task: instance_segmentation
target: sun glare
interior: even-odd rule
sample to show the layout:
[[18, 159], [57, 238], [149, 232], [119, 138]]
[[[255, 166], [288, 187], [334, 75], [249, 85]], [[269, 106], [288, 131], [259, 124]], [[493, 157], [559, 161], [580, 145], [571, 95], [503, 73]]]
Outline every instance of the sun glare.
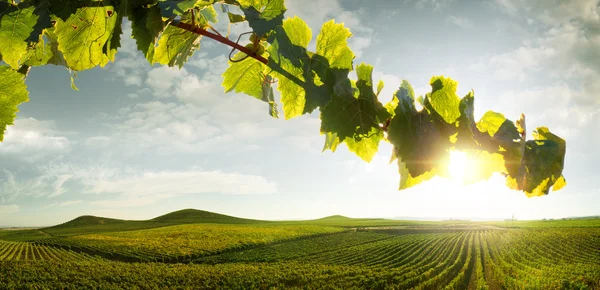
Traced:
[[457, 151], [453, 150], [454, 151], [450, 151], [450, 157], [448, 165], [448, 171], [452, 179], [462, 182], [466, 182], [473, 173], [475, 169], [474, 163], [468, 155], [467, 153], [461, 151]]

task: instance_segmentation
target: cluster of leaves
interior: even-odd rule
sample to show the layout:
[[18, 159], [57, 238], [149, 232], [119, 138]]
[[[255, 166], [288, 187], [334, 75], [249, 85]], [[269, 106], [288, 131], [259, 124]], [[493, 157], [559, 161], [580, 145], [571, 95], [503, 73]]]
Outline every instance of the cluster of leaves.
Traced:
[[[375, 88], [372, 76], [373, 67], [363, 63], [355, 67], [353, 61], [355, 57], [347, 42], [352, 33], [342, 23], [326, 22], [317, 35], [315, 52], [306, 49], [313, 38], [312, 30], [298, 17], [284, 19], [285, 6], [283, 0], [28, 0], [21, 1], [0, 0], [0, 58], [6, 65], [0, 67], [0, 132], [13, 122], [18, 104], [28, 100], [25, 79], [30, 67], [50, 64], [64, 66], [73, 72], [104, 66], [115, 59], [122, 32], [121, 27], [125, 17], [130, 21], [137, 46], [150, 63], [182, 67], [199, 47], [202, 36], [207, 36], [238, 49], [238, 53], [230, 58], [230, 65], [223, 75], [223, 85], [226, 92], [233, 91], [247, 94], [268, 103], [270, 115], [278, 117], [279, 113], [273, 92], [274, 82], [281, 96], [284, 117], [288, 119], [319, 110], [322, 123], [321, 132], [326, 138], [324, 149], [335, 150], [342, 143], [367, 162], [372, 161], [382, 139], [394, 144], [393, 158], [397, 159], [401, 176], [400, 189], [406, 188], [437, 175], [446, 175], [445, 164], [451, 150], [458, 149], [476, 154], [485, 166], [477, 180], [488, 178], [493, 171], [505, 173], [509, 187], [535, 195], [547, 194], [550, 187], [561, 188], [565, 183], [562, 173], [566, 142], [544, 128], [538, 128], [532, 141], [525, 141], [524, 117], [515, 124], [496, 112], [489, 112], [477, 123], [473, 116], [473, 92], [461, 99], [456, 94], [456, 82], [448, 78], [436, 77], [431, 79], [432, 92], [418, 99], [424, 109], [416, 110], [413, 88], [405, 81], [389, 103], [384, 105], [377, 98], [384, 85], [381, 80]], [[252, 30], [251, 43], [242, 47], [217, 32], [210, 26], [218, 21], [217, 6], [227, 15], [230, 23], [246, 22]], [[356, 72], [356, 79], [350, 77], [352, 71]]]

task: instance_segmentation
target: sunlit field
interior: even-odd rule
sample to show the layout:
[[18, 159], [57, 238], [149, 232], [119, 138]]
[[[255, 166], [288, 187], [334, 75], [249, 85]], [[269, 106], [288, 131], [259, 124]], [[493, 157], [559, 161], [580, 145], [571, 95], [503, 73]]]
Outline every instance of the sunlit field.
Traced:
[[[106, 223], [102, 218], [78, 220], [52, 228], [21, 231], [0, 231], [0, 274], [9, 279], [0, 279], [0, 289], [37, 288], [202, 288], [257, 289], [282, 288], [397, 289], [600, 289], [600, 219], [587, 220], [500, 222], [477, 223], [464, 221], [422, 222], [373, 219], [353, 219], [337, 216], [317, 220], [282, 222], [253, 221], [246, 224], [227, 224], [228, 217], [223, 216], [224, 223], [201, 223], [188, 223], [194, 214], [204, 217], [206, 212], [185, 210], [185, 224], [175, 225], [182, 212], [167, 215], [148, 229], [128, 230], [130, 222], [122, 221], [123, 231], [115, 231], [114, 225], [105, 232], [98, 232]], [[69, 235], [52, 234], [63, 231]], [[87, 228], [92, 234], [84, 233]]]

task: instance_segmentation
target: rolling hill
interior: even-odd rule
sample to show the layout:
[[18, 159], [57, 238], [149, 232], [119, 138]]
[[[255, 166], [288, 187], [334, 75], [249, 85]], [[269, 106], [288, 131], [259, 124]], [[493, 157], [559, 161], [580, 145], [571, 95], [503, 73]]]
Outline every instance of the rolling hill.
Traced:
[[65, 223], [41, 229], [43, 232], [57, 236], [66, 236], [104, 232], [128, 231], [155, 228], [174, 225], [185, 224], [207, 223], [226, 224], [241, 224], [264, 223], [271, 223], [268, 221], [254, 220], [235, 217], [202, 210], [190, 209], [185, 209], [166, 214], [149, 220], [125, 220], [87, 215], [78, 217]]
[[248, 219], [230, 216], [207, 211], [192, 209], [185, 209], [166, 214], [155, 218], [150, 220], [163, 223], [178, 224], [203, 223], [213, 223], [236, 224], [263, 223], [265, 223], [269, 221], [267, 221]]

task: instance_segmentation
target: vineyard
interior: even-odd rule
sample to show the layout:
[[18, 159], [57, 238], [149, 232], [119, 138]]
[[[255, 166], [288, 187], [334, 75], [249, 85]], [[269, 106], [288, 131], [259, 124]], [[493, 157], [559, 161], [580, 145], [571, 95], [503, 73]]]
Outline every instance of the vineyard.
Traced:
[[170, 225], [142, 230], [130, 230], [74, 235], [49, 235], [45, 229], [25, 231], [0, 231], [0, 275], [9, 279], [0, 279], [0, 288], [210, 288], [257, 289], [280, 288], [397, 289], [600, 289], [600, 230], [592, 220], [583, 227], [536, 227], [512, 228], [480, 223], [409, 222], [399, 221], [380, 227], [355, 227], [368, 221], [347, 219], [337, 227], [323, 225], [323, 220], [300, 222], [281, 222], [246, 224], [221, 224], [209, 223]]

